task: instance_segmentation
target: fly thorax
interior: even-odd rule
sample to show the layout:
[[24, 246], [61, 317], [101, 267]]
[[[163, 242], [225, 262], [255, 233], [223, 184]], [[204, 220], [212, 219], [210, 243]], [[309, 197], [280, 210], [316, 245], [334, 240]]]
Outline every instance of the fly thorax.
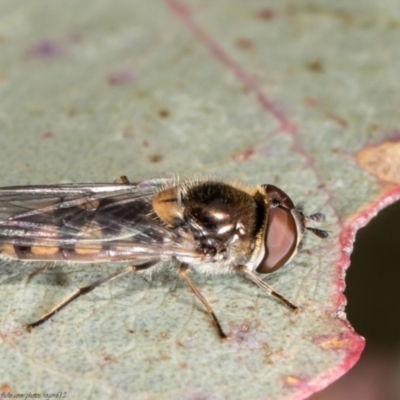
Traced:
[[231, 262], [237, 263], [246, 262], [253, 250], [254, 235], [257, 230], [257, 206], [254, 198], [247, 193], [221, 182], [203, 182], [187, 189], [182, 199], [184, 224], [193, 234], [198, 244], [198, 249], [204, 252], [211, 262]]

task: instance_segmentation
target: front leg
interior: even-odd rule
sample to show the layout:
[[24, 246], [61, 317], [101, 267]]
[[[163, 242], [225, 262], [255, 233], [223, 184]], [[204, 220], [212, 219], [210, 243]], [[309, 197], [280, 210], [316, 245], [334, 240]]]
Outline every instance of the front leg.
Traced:
[[119, 177], [112, 183], [126, 184], [130, 184], [130, 182], [128, 178], [124, 175], [123, 175]]
[[244, 265], [240, 265], [236, 267], [237, 271], [245, 273], [249, 278], [261, 288], [269, 295], [275, 298], [284, 304], [287, 308], [293, 312], [297, 312], [300, 311], [300, 307], [297, 306], [292, 303], [282, 295], [274, 290], [274, 288], [264, 281], [251, 271]]

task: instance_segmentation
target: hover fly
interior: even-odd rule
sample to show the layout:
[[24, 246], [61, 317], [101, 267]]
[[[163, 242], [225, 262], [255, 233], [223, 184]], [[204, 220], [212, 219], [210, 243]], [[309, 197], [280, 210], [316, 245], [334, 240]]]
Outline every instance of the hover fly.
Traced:
[[298, 308], [257, 275], [273, 272], [292, 260], [296, 254], [306, 231], [310, 231], [322, 239], [328, 236], [326, 231], [308, 225], [309, 221], [322, 222], [325, 217], [320, 213], [306, 216], [301, 207], [296, 207], [287, 194], [276, 186], [268, 184], [252, 187], [215, 179], [198, 179], [181, 181], [174, 179], [162, 179], [131, 183], [123, 176], [111, 184], [70, 184], [39, 186], [21, 186], [0, 188], [0, 256], [22, 260], [84, 263], [105, 262], [131, 262], [132, 264], [75, 291], [36, 321], [26, 325], [29, 330], [40, 325], [72, 301], [101, 285], [123, 275], [149, 269], [162, 262], [175, 261], [178, 273], [205, 307], [210, 315], [221, 339], [228, 339], [211, 306], [188, 277], [192, 271], [211, 274], [242, 272], [270, 295], [278, 299], [293, 312]]

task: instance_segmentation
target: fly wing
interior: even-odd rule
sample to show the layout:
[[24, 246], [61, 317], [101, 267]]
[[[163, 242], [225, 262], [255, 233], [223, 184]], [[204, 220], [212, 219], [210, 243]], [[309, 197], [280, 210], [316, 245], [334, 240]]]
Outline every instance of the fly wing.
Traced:
[[132, 198], [145, 197], [151, 196], [156, 192], [167, 185], [171, 181], [166, 179], [158, 179], [129, 184], [95, 184], [91, 183], [87, 184], [71, 184], [49, 185], [23, 186], [4, 187], [0, 188], [0, 222], [12, 218], [21, 218], [30, 215], [35, 215], [49, 211], [76, 206], [81, 206], [86, 203], [92, 201], [115, 196], [119, 194], [131, 194]]
[[64, 259], [85, 262], [106, 261], [122, 261], [126, 260], [170, 257], [181, 255], [188, 257], [200, 257], [193, 247], [193, 242], [180, 236], [177, 232], [163, 225], [153, 212], [152, 198], [156, 192], [167, 185], [169, 181], [161, 179], [131, 184], [91, 184], [11, 187], [0, 189], [0, 245], [13, 245], [13, 250], [18, 258], [55, 260]]

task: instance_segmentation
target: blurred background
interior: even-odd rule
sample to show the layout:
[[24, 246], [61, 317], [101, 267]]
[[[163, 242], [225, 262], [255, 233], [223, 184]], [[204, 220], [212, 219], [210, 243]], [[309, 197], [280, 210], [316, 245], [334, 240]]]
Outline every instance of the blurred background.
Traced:
[[400, 370], [400, 256], [400, 238], [399, 234], [400, 220], [400, 202], [396, 202], [382, 211], [357, 233], [355, 245], [351, 259], [351, 263], [346, 276], [346, 295], [348, 302], [346, 310], [349, 321], [357, 332], [366, 339], [366, 346], [358, 364], [344, 376], [326, 389], [312, 396], [312, 400], [356, 399], [367, 400], [393, 400], [400, 399], [400, 382], [398, 378]]

